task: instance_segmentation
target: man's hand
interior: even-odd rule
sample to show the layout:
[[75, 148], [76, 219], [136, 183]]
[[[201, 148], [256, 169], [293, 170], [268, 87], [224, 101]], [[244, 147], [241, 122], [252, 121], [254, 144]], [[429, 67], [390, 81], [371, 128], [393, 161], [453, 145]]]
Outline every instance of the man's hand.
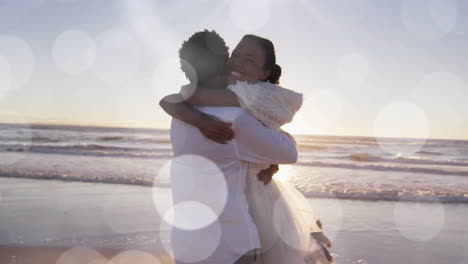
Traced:
[[273, 164], [268, 168], [260, 171], [257, 175], [258, 180], [264, 183], [264, 185], [266, 185], [271, 182], [273, 175], [279, 170], [279, 166], [277, 164]]
[[227, 123], [220, 120], [213, 116], [204, 114], [201, 120], [197, 121], [196, 126], [203, 135], [207, 138], [211, 140], [221, 144], [225, 144], [234, 137], [234, 133], [231, 127], [233, 123]]

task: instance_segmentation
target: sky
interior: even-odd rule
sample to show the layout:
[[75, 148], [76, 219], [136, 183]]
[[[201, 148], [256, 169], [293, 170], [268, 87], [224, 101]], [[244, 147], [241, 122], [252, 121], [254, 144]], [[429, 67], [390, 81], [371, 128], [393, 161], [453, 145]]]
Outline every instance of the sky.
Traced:
[[36, 123], [136, 127], [169, 128], [170, 119], [157, 105], [162, 96], [179, 91], [180, 86], [188, 82], [180, 70], [177, 52], [182, 42], [195, 32], [205, 29], [216, 30], [226, 41], [231, 51], [244, 34], [254, 34], [270, 39], [275, 45], [278, 63], [283, 69], [280, 85], [304, 94], [304, 103], [292, 123], [285, 125], [286, 130], [296, 134], [342, 135], [381, 137], [468, 139], [468, 2], [460, 0], [270, 0], [195, 0], [191, 1], [175, 0], [18, 0], [12, 1], [0, 0], [0, 123]]

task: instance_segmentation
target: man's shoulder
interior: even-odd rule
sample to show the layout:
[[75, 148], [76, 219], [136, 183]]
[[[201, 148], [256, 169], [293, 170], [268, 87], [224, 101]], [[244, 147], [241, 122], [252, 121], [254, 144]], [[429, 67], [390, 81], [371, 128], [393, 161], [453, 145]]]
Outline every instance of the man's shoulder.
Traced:
[[222, 107], [204, 106], [202, 107], [201, 106], [197, 107], [197, 109], [204, 113], [211, 115], [212, 115], [226, 121], [229, 120], [231, 121], [236, 119], [241, 115], [245, 114], [246, 113], [242, 108], [238, 107]]

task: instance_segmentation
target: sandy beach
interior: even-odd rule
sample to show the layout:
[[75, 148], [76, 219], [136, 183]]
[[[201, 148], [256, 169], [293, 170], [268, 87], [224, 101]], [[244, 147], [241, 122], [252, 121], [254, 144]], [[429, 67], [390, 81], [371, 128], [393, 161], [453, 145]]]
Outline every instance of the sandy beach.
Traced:
[[[161, 222], [152, 200], [153, 189], [149, 187], [125, 185], [8, 178], [0, 178], [0, 246], [0, 263], [55, 263], [59, 258], [63, 258], [80, 248], [85, 247], [84, 253], [72, 253], [89, 257], [102, 257], [109, 260], [116, 256], [145, 259], [151, 263], [170, 263], [162, 244], [168, 240], [168, 231], [160, 229]], [[327, 232], [333, 243], [332, 250], [336, 263], [465, 263], [468, 258], [465, 253], [468, 248], [468, 228], [465, 221], [468, 215], [468, 206], [463, 204], [447, 204], [356, 201], [333, 199], [310, 199]], [[405, 210], [418, 211], [418, 217], [401, 221], [394, 217]], [[160, 187], [161, 195], [167, 195], [164, 189]]]
[[174, 264], [169, 255], [159, 253], [155, 253], [150, 251], [134, 250], [125, 251], [109, 248], [104, 248], [92, 249], [84, 247], [76, 247], [72, 248], [60, 247], [44, 247], [36, 246], [24, 247], [0, 246], [0, 262], [7, 264], [50, 264], [81, 263], [100, 263], [104, 264], [113, 260], [121, 259], [125, 259], [125, 263], [162, 264]]

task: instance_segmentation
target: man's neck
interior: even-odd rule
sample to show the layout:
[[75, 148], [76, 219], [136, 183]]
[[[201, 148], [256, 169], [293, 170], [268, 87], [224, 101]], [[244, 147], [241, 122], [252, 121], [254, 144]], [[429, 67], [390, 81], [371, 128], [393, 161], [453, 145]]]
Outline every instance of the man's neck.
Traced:
[[227, 81], [225, 77], [224, 76], [222, 77], [216, 77], [204, 82], [199, 84], [200, 88], [201, 87], [212, 89], [223, 89], [227, 87]]

